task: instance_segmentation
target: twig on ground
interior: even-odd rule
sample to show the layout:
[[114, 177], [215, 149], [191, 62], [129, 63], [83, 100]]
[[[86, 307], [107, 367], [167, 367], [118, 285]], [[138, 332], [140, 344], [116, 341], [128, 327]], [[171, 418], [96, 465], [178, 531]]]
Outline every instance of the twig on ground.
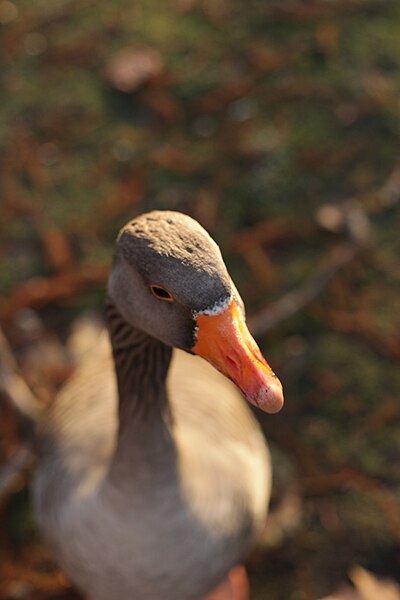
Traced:
[[324, 306], [322, 311], [320, 307], [313, 307], [313, 314], [318, 318], [323, 317], [330, 328], [340, 333], [349, 334], [361, 338], [376, 352], [394, 361], [398, 361], [400, 357], [400, 336], [397, 331], [384, 334], [380, 332], [372, 313], [364, 309], [350, 311], [337, 310]]
[[261, 310], [249, 319], [249, 326], [252, 332], [256, 337], [260, 337], [275, 327], [281, 322], [298, 312], [318, 296], [333, 278], [339, 270], [352, 261], [359, 252], [361, 248], [353, 243], [344, 243], [335, 249], [316, 275], [296, 290], [287, 293], [277, 302]]
[[[58, 597], [65, 597], [65, 593], [70, 590], [70, 585], [61, 571], [56, 570], [54, 568], [44, 570], [42, 562], [38, 564], [34, 561], [27, 564], [9, 560], [5, 559], [2, 563], [0, 569], [0, 575], [2, 583], [2, 592], [7, 590], [11, 593], [5, 597], [16, 598], [32, 598], [35, 592], [40, 592], [40, 597], [44, 594]], [[16, 587], [19, 592], [21, 588], [26, 593], [12, 594], [12, 593]], [[73, 598], [79, 598], [74, 593]], [[39, 597], [35, 593], [34, 598]]]
[[19, 310], [28, 306], [38, 308], [46, 305], [52, 302], [60, 301], [72, 297], [86, 287], [90, 287], [98, 283], [104, 283], [107, 279], [109, 272], [109, 267], [84, 267], [78, 270], [61, 274], [47, 278], [44, 277], [31, 279], [19, 287], [0, 303], [0, 319], [6, 321], [11, 320]]
[[[18, 412], [21, 418], [32, 427], [39, 418], [42, 412], [42, 405], [29, 388], [23, 379], [18, 373], [18, 369], [10, 348], [1, 330], [0, 331], [0, 391], [6, 399]], [[0, 471], [0, 501], [6, 497], [9, 493], [17, 487], [24, 471], [28, 470], [33, 463], [33, 453], [29, 441], [25, 441], [7, 461]]]
[[305, 495], [309, 497], [314, 496], [325, 495], [346, 488], [352, 488], [366, 493], [375, 500], [386, 520], [394, 538], [399, 544], [400, 540], [400, 511], [395, 494], [381, 482], [365, 474], [354, 469], [344, 469], [336, 473], [307, 476], [302, 479], [302, 484]]
[[288, 238], [292, 239], [304, 239], [314, 234], [318, 228], [317, 224], [308, 218], [301, 217], [296, 219], [288, 219], [278, 218], [266, 220], [256, 224], [251, 227], [243, 229], [233, 235], [230, 242], [230, 246], [233, 251], [246, 251], [249, 246], [264, 244], [271, 244], [279, 242]]
[[34, 422], [38, 420], [42, 412], [42, 405], [32, 392], [21, 376], [18, 373], [18, 368], [8, 343], [2, 331], [0, 329], [0, 390], [9, 402], [18, 412], [24, 418]]
[[346, 584], [342, 585], [337, 592], [332, 595], [325, 597], [320, 600], [400, 600], [400, 588], [397, 582], [393, 580], [380, 578], [359, 566], [355, 566], [350, 570], [349, 577], [353, 584], [354, 588]]
[[249, 327], [255, 336], [262, 336], [284, 320], [296, 313], [320, 295], [323, 290], [341, 269], [351, 262], [367, 245], [369, 240], [369, 227], [368, 218], [359, 203], [350, 201], [342, 206], [342, 216], [348, 231], [350, 240], [337, 245], [323, 262], [316, 274], [307, 281], [304, 285], [293, 291], [287, 293], [277, 302], [261, 310], [249, 319]]

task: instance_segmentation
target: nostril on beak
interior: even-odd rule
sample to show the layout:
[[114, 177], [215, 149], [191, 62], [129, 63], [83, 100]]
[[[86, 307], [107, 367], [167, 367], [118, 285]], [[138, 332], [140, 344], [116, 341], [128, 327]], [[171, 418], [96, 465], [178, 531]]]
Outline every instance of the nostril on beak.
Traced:
[[237, 375], [240, 371], [239, 365], [238, 364], [233, 358], [229, 356], [225, 356], [225, 361], [232, 373], [231, 372], [232, 375], [236, 374]]

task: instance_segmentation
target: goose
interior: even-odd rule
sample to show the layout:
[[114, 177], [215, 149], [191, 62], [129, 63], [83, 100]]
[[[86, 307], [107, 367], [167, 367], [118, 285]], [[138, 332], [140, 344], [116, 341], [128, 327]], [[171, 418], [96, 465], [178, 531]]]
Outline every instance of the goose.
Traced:
[[210, 600], [216, 598], [247, 598], [242, 578], [233, 576], [265, 524], [272, 474], [266, 442], [254, 416], [242, 396], [265, 412], [276, 413], [283, 405], [282, 385], [260, 352], [246, 325], [243, 303], [223, 261], [219, 247], [195, 219], [174, 211], [151, 211], [130, 221], [118, 234], [113, 267], [108, 281], [105, 314], [108, 331], [102, 333], [96, 346], [60, 392], [40, 424], [40, 460], [34, 488], [34, 502], [37, 521], [60, 566], [80, 591], [92, 600]]

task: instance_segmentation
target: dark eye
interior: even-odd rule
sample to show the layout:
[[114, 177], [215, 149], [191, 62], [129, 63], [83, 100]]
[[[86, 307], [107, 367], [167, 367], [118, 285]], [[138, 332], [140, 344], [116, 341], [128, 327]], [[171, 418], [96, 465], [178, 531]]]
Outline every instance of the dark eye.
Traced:
[[155, 285], [150, 285], [150, 288], [152, 292], [155, 297], [161, 300], [170, 301], [174, 300], [173, 299], [172, 295], [165, 289], [159, 286]]

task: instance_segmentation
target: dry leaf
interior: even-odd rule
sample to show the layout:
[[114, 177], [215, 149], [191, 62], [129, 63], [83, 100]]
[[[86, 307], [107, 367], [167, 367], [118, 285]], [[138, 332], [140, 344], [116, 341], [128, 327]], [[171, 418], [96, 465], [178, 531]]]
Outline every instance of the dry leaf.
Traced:
[[106, 77], [109, 83], [117, 90], [128, 93], [134, 91], [157, 76], [162, 72], [164, 65], [160, 53], [154, 49], [149, 47], [135, 48], [131, 46], [120, 51], [110, 58], [106, 67]]
[[355, 590], [348, 586], [342, 587], [338, 592], [320, 600], [400, 600], [400, 586], [392, 580], [379, 578], [361, 567], [355, 567], [350, 574], [350, 578], [354, 584]]

